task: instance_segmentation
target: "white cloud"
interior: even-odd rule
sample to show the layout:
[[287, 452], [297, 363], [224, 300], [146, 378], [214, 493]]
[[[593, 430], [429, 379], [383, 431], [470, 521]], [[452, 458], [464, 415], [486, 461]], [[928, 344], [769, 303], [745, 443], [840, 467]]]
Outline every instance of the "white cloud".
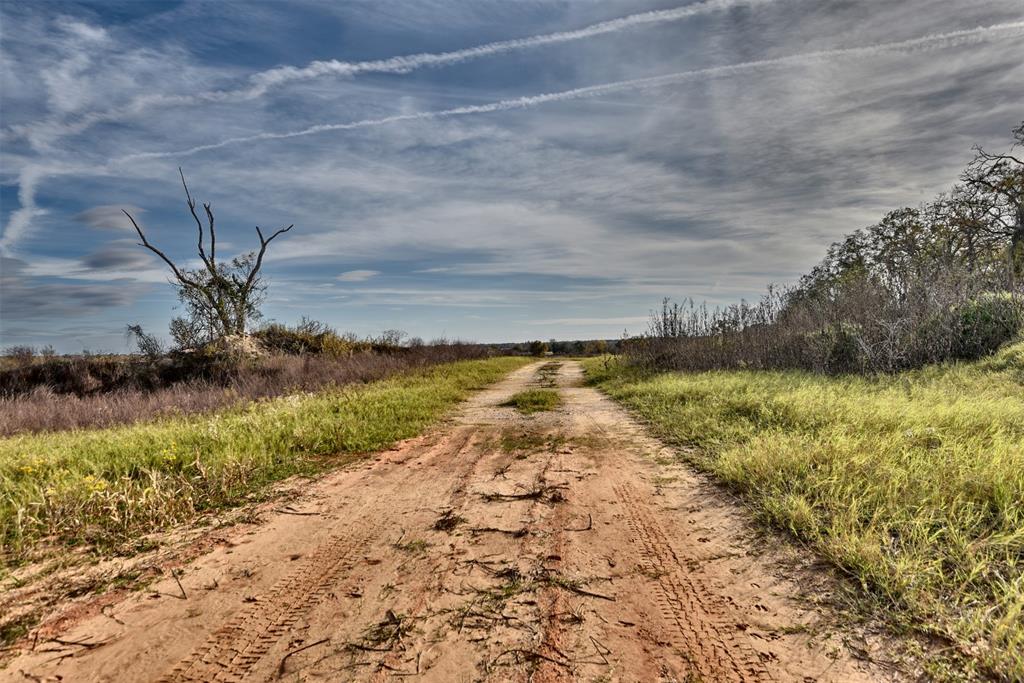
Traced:
[[775, 67], [812, 65], [825, 60], [875, 56], [891, 52], [969, 45], [992, 39], [1024, 36], [1024, 21], [1002, 24], [931, 35], [894, 42], [800, 53], [784, 57], [757, 60], [600, 84], [474, 105], [468, 105], [441, 110], [415, 112], [336, 123], [322, 123], [295, 130], [280, 132], [266, 132], [233, 137], [174, 151], [133, 153], [116, 160], [121, 163], [140, 159], [163, 158], [180, 158], [239, 144], [296, 138], [329, 132], [346, 131], [406, 122], [500, 112], [537, 107], [544, 104], [596, 97], [632, 90], [649, 90], [707, 78], [723, 78]]
[[351, 270], [338, 275], [336, 279], [343, 282], [362, 282], [370, 279], [380, 274], [380, 272], [375, 270]]

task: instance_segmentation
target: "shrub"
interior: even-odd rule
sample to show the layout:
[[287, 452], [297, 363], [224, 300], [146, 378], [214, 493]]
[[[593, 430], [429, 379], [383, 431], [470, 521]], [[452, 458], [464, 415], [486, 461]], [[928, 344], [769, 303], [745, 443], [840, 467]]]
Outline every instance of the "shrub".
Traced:
[[825, 371], [835, 373], [856, 372], [862, 370], [866, 363], [863, 345], [862, 332], [858, 325], [847, 323], [837, 323], [825, 329], [806, 335], [809, 344], [814, 354], [820, 358], [820, 363]]
[[4, 351], [4, 355], [8, 357], [18, 364], [27, 364], [31, 363], [35, 355], [35, 349], [30, 346], [18, 345], [9, 347]]
[[958, 336], [958, 352], [962, 358], [975, 358], [992, 353], [1005, 344], [1014, 340], [1021, 332], [1024, 327], [1024, 299], [1008, 292], [985, 293], [970, 300], [959, 306], [955, 312]]
[[270, 323], [259, 330], [253, 335], [268, 352], [292, 355], [317, 354], [338, 358], [348, 356], [357, 351], [364, 351], [370, 348], [369, 343], [359, 341], [350, 335], [340, 335], [332, 328], [324, 323], [304, 317], [297, 326], [291, 327], [278, 323]]
[[145, 332], [140, 324], [131, 324], [126, 327], [126, 337], [129, 342], [134, 341], [139, 352], [153, 361], [164, 354], [163, 346], [159, 339], [153, 335]]

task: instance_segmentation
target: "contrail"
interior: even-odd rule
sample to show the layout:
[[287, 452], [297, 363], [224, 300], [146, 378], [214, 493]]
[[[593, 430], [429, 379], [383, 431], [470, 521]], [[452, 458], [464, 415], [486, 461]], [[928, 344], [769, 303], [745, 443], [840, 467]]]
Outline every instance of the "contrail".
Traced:
[[787, 56], [691, 70], [651, 77], [601, 84], [556, 92], [503, 100], [485, 104], [359, 120], [353, 122], [321, 124], [294, 131], [262, 133], [236, 137], [177, 151], [138, 153], [114, 159], [114, 163], [143, 159], [181, 157], [242, 143], [293, 138], [328, 132], [371, 127], [407, 121], [434, 119], [528, 108], [551, 102], [581, 99], [624, 91], [656, 88], [692, 80], [734, 75], [764, 68], [794, 65], [803, 65], [849, 57], [868, 56], [897, 51], [906, 51], [922, 48], [948, 47], [983, 42], [995, 34], [1024, 35], [1024, 22], [1013, 22], [926, 36], [902, 41], [855, 47], [808, 52]]
[[243, 88], [212, 90], [190, 94], [171, 95], [153, 94], [140, 96], [114, 110], [88, 113], [69, 123], [52, 123], [13, 129], [15, 134], [31, 139], [37, 130], [44, 134], [40, 139], [46, 142], [71, 134], [80, 133], [96, 124], [138, 115], [154, 107], [184, 106], [212, 102], [238, 102], [258, 99], [274, 88], [293, 82], [309, 80], [328, 75], [348, 77], [369, 73], [385, 73], [402, 74], [426, 67], [440, 67], [489, 56], [579, 40], [642, 26], [682, 20], [690, 17], [718, 12], [733, 8], [772, 4], [779, 0], [706, 0], [681, 7], [645, 12], [597, 23], [578, 29], [494, 42], [463, 49], [440, 53], [420, 53], [377, 60], [350, 62], [335, 60], [317, 60], [300, 67], [292, 66], [279, 67], [252, 74]]
[[693, 4], [676, 8], [639, 13], [590, 25], [580, 29], [537, 35], [531, 37], [494, 42], [474, 47], [441, 53], [423, 53], [362, 62], [346, 62], [335, 60], [315, 61], [304, 67], [281, 67], [262, 72], [252, 77], [252, 92], [264, 92], [266, 88], [295, 80], [304, 80], [329, 74], [348, 76], [364, 73], [407, 73], [420, 68], [454, 64], [483, 57], [548, 45], [579, 40], [644, 25], [682, 20], [689, 17], [721, 11], [741, 6], [754, 6], [772, 3], [776, 0], [706, 0]]
[[[406, 73], [425, 67], [439, 67], [489, 56], [579, 40], [641, 26], [682, 20], [694, 16], [722, 11], [736, 7], [771, 4], [779, 0], [705, 0], [690, 5], [635, 14], [590, 25], [579, 29], [495, 42], [443, 53], [421, 53], [378, 60], [347, 62], [337, 60], [315, 61], [301, 67], [280, 67], [253, 74], [243, 88], [174, 95], [152, 94], [138, 97], [114, 110], [87, 113], [70, 123], [50, 122], [11, 129], [14, 135], [28, 138], [33, 145], [46, 147], [65, 136], [80, 133], [99, 123], [115, 121], [140, 114], [155, 107], [186, 106], [198, 103], [248, 101], [261, 97], [273, 88], [292, 82], [312, 79], [326, 75], [351, 76], [368, 73]], [[12, 214], [0, 240], [0, 249], [9, 248], [25, 231], [33, 218], [44, 213], [34, 203], [35, 186], [45, 174], [36, 165], [22, 171], [19, 187], [19, 209]], [[261, 139], [257, 137], [241, 138], [205, 148], [211, 149], [236, 142]], [[392, 117], [373, 124], [369, 122], [348, 126], [377, 125], [403, 120]], [[435, 116], [475, 113], [453, 111]], [[143, 154], [124, 157], [128, 159], [148, 157]]]
[[46, 213], [45, 209], [40, 209], [35, 202], [36, 187], [47, 173], [43, 168], [30, 165], [25, 167], [19, 175], [18, 199], [20, 208], [13, 212], [9, 218], [0, 241], [0, 254], [2, 254], [12, 246], [22, 235], [27, 229], [33, 218], [37, 217]]
[[[295, 131], [236, 137], [179, 151], [132, 154], [112, 160], [112, 164], [140, 159], [182, 157], [235, 144], [265, 140], [285, 139], [327, 132], [385, 125], [404, 121], [434, 119], [526, 108], [549, 102], [588, 98], [621, 91], [660, 87], [690, 80], [739, 74], [761, 68], [805, 64], [853, 56], [868, 56], [887, 52], [981, 43], [996, 35], [1024, 35], [1024, 22], [1013, 22], [926, 36], [909, 40], [858, 47], [809, 52], [778, 58], [752, 61], [680, 72], [647, 78], [622, 81], [545, 94], [498, 101], [493, 103], [333, 124], [322, 124]], [[13, 214], [0, 241], [0, 251], [11, 246], [26, 229], [31, 219], [39, 213], [34, 201], [34, 186], [46, 173], [33, 169], [23, 175], [19, 196], [21, 208]]]

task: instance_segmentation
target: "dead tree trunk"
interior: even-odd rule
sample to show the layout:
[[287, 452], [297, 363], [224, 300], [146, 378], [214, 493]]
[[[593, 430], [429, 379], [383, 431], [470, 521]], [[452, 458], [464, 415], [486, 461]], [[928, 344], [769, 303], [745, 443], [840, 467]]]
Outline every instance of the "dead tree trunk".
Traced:
[[141, 226], [127, 210], [122, 210], [131, 222], [141, 241], [140, 245], [157, 255], [171, 270], [173, 283], [178, 287], [179, 298], [186, 307], [192, 323], [206, 330], [207, 342], [232, 335], [244, 335], [249, 321], [259, 318], [258, 309], [264, 289], [260, 273], [268, 247], [275, 238], [291, 230], [293, 225], [277, 230], [266, 238], [258, 225], [256, 229], [260, 244], [259, 249], [237, 257], [228, 262], [218, 261], [216, 253], [216, 226], [211, 204], [203, 203], [206, 222], [205, 226], [196, 208], [197, 204], [190, 192], [182, 170], [178, 168], [189, 209], [197, 228], [197, 253], [204, 267], [192, 270], [182, 268], [148, 240]]

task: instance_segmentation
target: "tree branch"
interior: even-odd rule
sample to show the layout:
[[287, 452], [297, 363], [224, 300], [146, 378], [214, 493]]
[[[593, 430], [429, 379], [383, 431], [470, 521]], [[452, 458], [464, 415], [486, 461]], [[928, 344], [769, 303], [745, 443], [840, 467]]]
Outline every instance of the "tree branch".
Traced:
[[181, 167], [179, 167], [179, 172], [185, 192], [186, 192], [187, 202], [190, 212], [196, 223], [198, 232], [198, 251], [202, 260], [212, 275], [216, 276], [216, 269], [215, 264], [207, 256], [204, 249], [204, 233], [202, 223], [196, 211], [196, 203], [190, 193]]
[[172, 270], [177, 280], [183, 284], [198, 288], [198, 284], [184, 276], [178, 268], [163, 252], [148, 241], [139, 225], [130, 213], [126, 210], [122, 208], [122, 212], [128, 217], [142, 241], [141, 246], [145, 247], [160, 257]]
[[287, 232], [293, 228], [294, 223], [273, 233], [269, 238], [265, 239], [259, 226], [256, 226], [256, 230], [261, 243], [261, 247], [258, 253], [256, 261], [248, 277], [244, 286], [244, 292], [249, 292], [262, 265], [262, 261], [268, 245], [277, 237], [282, 234]]
[[208, 219], [210, 235], [210, 260], [216, 265], [215, 254], [216, 242], [214, 221], [214, 217], [210, 203], [204, 203], [203, 206]]

